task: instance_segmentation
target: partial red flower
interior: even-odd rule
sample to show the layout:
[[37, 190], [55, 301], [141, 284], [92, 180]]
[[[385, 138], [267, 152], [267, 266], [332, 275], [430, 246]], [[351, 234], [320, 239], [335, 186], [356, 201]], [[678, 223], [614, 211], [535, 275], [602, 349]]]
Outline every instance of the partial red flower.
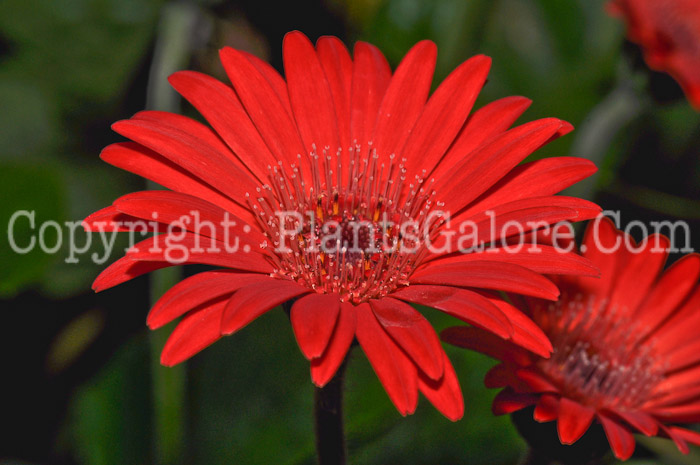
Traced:
[[[321, 387], [333, 377], [354, 340], [359, 343], [400, 414], [413, 413], [420, 391], [446, 416], [455, 420], [463, 415], [463, 400], [456, 376], [431, 325], [410, 303], [433, 307], [546, 356], [552, 349], [547, 338], [516, 309], [482, 290], [501, 290], [555, 300], [559, 290], [540, 273], [595, 273], [594, 268], [575, 254], [561, 254], [548, 247], [539, 255], [526, 253], [462, 253], [435, 252], [428, 239], [447, 247], [458, 240], [439, 236], [467, 218], [480, 226], [478, 240], [491, 243], [515, 232], [489, 229], [510, 220], [531, 229], [562, 221], [592, 218], [600, 208], [583, 200], [553, 195], [596, 171], [587, 160], [561, 157], [517, 165], [535, 150], [573, 129], [568, 123], [552, 117], [509, 128], [531, 103], [523, 97], [503, 98], [469, 114], [488, 73], [491, 59], [479, 55], [458, 66], [428, 99], [436, 58], [436, 45], [426, 40], [412, 48], [393, 73], [379, 49], [358, 41], [352, 57], [336, 37], [322, 37], [315, 47], [301, 32], [286, 34], [283, 46], [285, 79], [258, 58], [231, 48], [221, 49], [221, 60], [232, 86], [197, 72], [182, 71], [170, 76], [171, 85], [201, 113], [210, 126], [176, 114], [146, 111], [112, 125], [115, 131], [132, 140], [107, 146], [100, 155], [104, 161], [142, 176], [171, 190], [130, 193], [87, 218], [88, 229], [130, 229], [117, 222], [147, 220], [151, 231], [163, 232], [140, 243], [96, 278], [94, 289], [100, 291], [156, 269], [172, 265], [173, 260], [222, 267], [184, 279], [156, 302], [147, 319], [153, 330], [184, 315], [162, 352], [162, 364], [171, 365], [184, 361], [224, 335], [232, 334], [274, 307], [292, 300], [290, 322], [303, 355], [310, 361], [312, 382]], [[174, 231], [167, 226], [194, 213], [215, 225], [204, 229], [184, 222]], [[427, 237], [381, 225], [386, 218], [397, 225], [412, 221]], [[319, 232], [338, 232], [336, 251], [323, 250]], [[225, 237], [240, 237], [238, 252], [224, 250]], [[353, 251], [346, 247], [357, 223], [359, 244]], [[451, 226], [439, 219], [438, 211], [451, 212]], [[166, 247], [168, 240], [185, 250]]]
[[521, 299], [526, 312], [550, 338], [554, 348], [552, 357], [545, 359], [476, 328], [454, 327], [443, 331], [443, 340], [455, 345], [480, 351], [502, 361], [485, 376], [487, 387], [505, 387], [496, 397], [493, 404], [494, 414], [507, 414], [535, 404], [534, 419], [539, 422], [557, 421], [558, 436], [562, 444], [573, 444], [586, 432], [594, 420], [601, 423], [615, 455], [622, 460], [629, 459], [635, 448], [634, 433], [671, 438], [683, 453], [688, 453], [687, 442], [700, 444], [700, 434], [674, 425], [680, 423], [700, 422], [700, 341], [697, 336], [700, 331], [700, 254], [687, 255], [663, 272], [670, 240], [661, 235], [651, 235], [639, 244], [605, 220], [590, 223], [581, 248], [583, 254], [601, 269], [602, 278], [574, 277], [555, 278], [563, 294], [557, 303], [529, 298]]
[[637, 43], [642, 49], [646, 62], [651, 69], [668, 73], [681, 85], [689, 101], [696, 109], [700, 109], [700, 2], [693, 0], [612, 0], [608, 5], [610, 13], [623, 18], [627, 25], [627, 35], [630, 41]]

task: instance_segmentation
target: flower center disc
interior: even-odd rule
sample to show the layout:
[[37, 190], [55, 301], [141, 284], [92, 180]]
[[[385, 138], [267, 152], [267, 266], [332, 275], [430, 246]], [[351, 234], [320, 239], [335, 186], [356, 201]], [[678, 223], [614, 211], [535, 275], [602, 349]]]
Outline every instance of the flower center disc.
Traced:
[[269, 167], [268, 182], [257, 189], [257, 198], [248, 200], [262, 229], [270, 241], [277, 275], [292, 279], [319, 292], [340, 294], [341, 300], [359, 303], [386, 295], [400, 286], [408, 284], [408, 277], [426, 255], [428, 245], [444, 221], [444, 215], [436, 208], [442, 205], [434, 200], [433, 179], [425, 187], [425, 171], [407, 182], [404, 161], [397, 161], [392, 154], [382, 162], [369, 143], [366, 151], [357, 146], [351, 148], [344, 167], [340, 148], [333, 157], [326, 148], [320, 156], [314, 148], [308, 156], [309, 171], [302, 171], [302, 157], [298, 154], [298, 162], [286, 167], [281, 163]]
[[616, 315], [616, 310], [605, 303], [583, 302], [580, 298], [571, 300], [564, 295], [559, 302], [537, 310], [534, 317], [542, 326], [554, 346], [554, 350], [550, 359], [539, 361], [540, 367], [561, 390], [566, 395], [594, 408], [634, 409], [646, 401], [656, 384], [664, 378], [663, 365], [654, 352], [652, 342], [642, 337], [645, 333], [627, 318]]

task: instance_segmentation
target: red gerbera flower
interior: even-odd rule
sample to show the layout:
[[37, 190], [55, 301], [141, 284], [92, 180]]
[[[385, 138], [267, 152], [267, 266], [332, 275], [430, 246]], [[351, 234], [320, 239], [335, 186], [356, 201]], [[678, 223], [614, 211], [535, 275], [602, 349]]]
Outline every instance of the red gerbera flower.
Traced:
[[507, 414], [535, 404], [534, 419], [540, 422], [556, 421], [561, 444], [573, 444], [584, 434], [595, 419], [602, 425], [614, 453], [621, 460], [627, 460], [634, 452], [635, 442], [632, 433], [637, 431], [649, 436], [659, 435], [671, 438], [682, 452], [688, 453], [687, 442], [700, 444], [700, 434], [671, 424], [700, 421], [700, 342], [697, 337], [700, 326], [700, 286], [696, 286], [700, 273], [700, 254], [687, 255], [661, 274], [670, 241], [664, 236], [652, 235], [639, 244], [613, 226], [608, 219], [589, 224], [581, 250], [602, 272], [601, 279], [582, 277], [563, 277], [556, 280], [563, 294], [556, 304], [526, 297], [526, 312], [548, 335], [555, 349], [550, 359], [544, 359], [474, 328], [454, 327], [443, 331], [443, 340], [462, 347], [478, 350], [502, 361], [488, 373], [485, 380], [488, 387], [505, 387], [496, 397], [493, 404], [494, 414]]
[[[457, 241], [437, 238], [450, 227], [435, 217], [438, 210], [452, 212], [452, 226], [467, 218], [480, 225], [479, 240], [489, 242], [513, 233], [491, 233], [485, 225], [518, 222], [530, 229], [561, 221], [595, 217], [599, 207], [579, 199], [552, 195], [596, 171], [594, 165], [583, 159], [553, 158], [515, 166], [536, 149], [571, 130], [569, 123], [551, 117], [508, 129], [531, 102], [521, 97], [504, 98], [468, 115], [489, 71], [490, 59], [479, 55], [460, 65], [428, 99], [436, 57], [436, 45], [424, 40], [411, 49], [393, 74], [381, 52], [369, 43], [356, 43], [353, 59], [338, 39], [324, 36], [315, 48], [303, 34], [292, 31], [283, 41], [285, 80], [267, 64], [244, 52], [225, 47], [219, 54], [232, 86], [196, 72], [179, 72], [170, 77], [171, 84], [203, 115], [212, 128], [186, 117], [148, 110], [113, 125], [115, 131], [132, 140], [105, 148], [101, 156], [106, 162], [140, 175], [172, 190], [130, 193], [87, 219], [88, 229], [122, 228], [117, 221], [149, 220], [150, 230], [164, 232], [140, 243], [96, 278], [93, 289], [102, 290], [177, 261], [223, 267], [187, 278], [164, 295], [151, 310], [147, 321], [152, 330], [184, 315], [162, 351], [162, 363], [170, 366], [188, 358], [223, 336], [234, 333], [270, 309], [295, 298], [290, 314], [293, 330], [302, 352], [311, 361], [311, 378], [320, 387], [332, 378], [354, 340], [358, 341], [399, 412], [413, 413], [420, 390], [446, 416], [455, 420], [463, 414], [463, 401], [456, 376], [430, 323], [408, 303], [428, 305], [548, 356], [551, 347], [545, 336], [513, 308], [473, 288], [496, 289], [556, 300], [558, 289], [540, 273], [596, 273], [591, 266], [574, 254], [560, 254], [547, 247], [539, 256], [522, 253], [457, 254], [445, 259], [448, 250], [435, 253], [429, 238], [446, 247]], [[225, 251], [223, 238], [240, 237], [238, 252]], [[214, 225], [198, 228], [190, 218], [195, 213]], [[398, 227], [406, 222], [427, 234], [419, 236]], [[323, 234], [334, 237], [330, 244], [322, 242]], [[180, 229], [166, 230], [174, 220]]]
[[682, 87], [689, 101], [696, 109], [700, 109], [700, 3], [696, 0], [613, 0], [608, 4], [610, 13], [623, 17], [627, 25], [627, 35], [629, 40], [640, 45], [643, 51], [646, 63], [652, 69], [669, 73]]

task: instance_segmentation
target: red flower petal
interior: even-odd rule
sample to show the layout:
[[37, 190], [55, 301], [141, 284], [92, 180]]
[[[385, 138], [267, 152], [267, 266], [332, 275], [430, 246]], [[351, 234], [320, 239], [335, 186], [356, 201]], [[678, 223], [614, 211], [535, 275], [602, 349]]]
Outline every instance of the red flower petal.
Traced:
[[615, 421], [604, 415], [598, 414], [597, 416], [602, 425], [615, 456], [620, 460], [626, 460], [630, 458], [634, 452], [635, 446], [635, 441], [633, 436], [627, 429], [620, 425]]
[[483, 211], [501, 204], [524, 198], [547, 196], [553, 195], [578, 182], [592, 175], [597, 171], [597, 167], [590, 161], [585, 159], [572, 157], [555, 157], [530, 162], [517, 166], [486, 192], [476, 202], [470, 206], [470, 211]]
[[676, 372], [690, 367], [700, 362], [700, 340], [689, 341], [677, 340], [676, 346], [666, 354], [664, 360], [667, 372]]
[[486, 105], [475, 112], [469, 118], [448, 151], [432, 171], [431, 175], [437, 179], [442, 178], [445, 174], [453, 171], [455, 165], [462, 163], [464, 159], [474, 155], [473, 151], [486, 141], [507, 130], [531, 104], [531, 100], [523, 97], [514, 96], [500, 99]]
[[613, 412], [614, 413], [639, 431], [648, 436], [656, 436], [659, 429], [659, 423], [650, 415], [641, 411], [621, 410]]
[[437, 53], [437, 48], [433, 42], [425, 40], [416, 44], [405, 56], [394, 73], [381, 103], [372, 139], [378, 154], [384, 157], [394, 153], [399, 155], [424, 106], [430, 90]]
[[[617, 276], [617, 270], [623, 258], [621, 247], [624, 247], [622, 235], [614, 226], [611, 220], [606, 217], [600, 216], [592, 221], [586, 229], [581, 247], [582, 255], [599, 268], [601, 273], [601, 278], [580, 277], [574, 280], [579, 292], [595, 296], [600, 299], [607, 298], [614, 280]], [[610, 253], [617, 250], [619, 253]]]
[[405, 165], [409, 178], [415, 173], [419, 173], [421, 169], [431, 170], [439, 161], [453, 142], [457, 134], [462, 127], [486, 79], [491, 63], [491, 59], [482, 55], [477, 55], [464, 62], [445, 79], [430, 98], [409, 137], [404, 148], [401, 152], [401, 157], [406, 159]]
[[[371, 141], [379, 109], [391, 77], [391, 70], [388, 63], [382, 53], [373, 45], [362, 42], [356, 42], [354, 50], [354, 63], [351, 90], [350, 112], [351, 118], [351, 142], [361, 144], [365, 151], [367, 141]], [[350, 158], [344, 158], [344, 167]], [[342, 153], [347, 154], [347, 150]]]
[[498, 393], [495, 397], [492, 406], [492, 410], [495, 415], [500, 415], [509, 414], [535, 404], [538, 396], [530, 394], [523, 394], [514, 392], [511, 388], [505, 388]]
[[332, 378], [345, 359], [348, 351], [354, 339], [356, 325], [355, 308], [352, 304], [345, 302], [341, 302], [338, 320], [325, 352], [318, 358], [311, 360], [311, 376], [313, 381], [317, 386], [322, 387]]
[[[225, 153], [228, 149], [210, 130], [193, 120], [186, 118], [181, 119], [170, 116], [168, 120], [157, 118], [167, 113], [155, 115], [143, 112], [127, 120], [120, 121], [112, 125], [113, 130], [157, 152], [206, 182], [238, 203], [244, 205], [246, 192], [255, 192], [256, 185], [249, 176], [231, 161]], [[231, 176], [237, 179], [237, 183], [230, 183]], [[206, 130], [211, 137], [205, 137]], [[218, 143], [213, 145], [213, 137]]]
[[[686, 429], [674, 426], [671, 426], [666, 429], [669, 430], [676, 436], [684, 440], [696, 445], [700, 445], [700, 434], [696, 431]], [[688, 453], [687, 449], [684, 453]]]
[[573, 252], [566, 252], [552, 246], [523, 244], [522, 248], [510, 247], [506, 248], [500, 247], [491, 247], [483, 252], [477, 252], [438, 259], [431, 263], [441, 264], [488, 260], [518, 265], [542, 274], [582, 275], [589, 276], [599, 276], [599, 271], [590, 261]]
[[572, 444], [578, 440], [588, 429], [594, 417], [595, 413], [593, 409], [586, 407], [575, 401], [562, 397], [560, 400], [558, 421], [557, 426], [558, 433], [561, 443], [567, 445]]
[[559, 417], [559, 397], [551, 394], [543, 394], [539, 399], [537, 404], [533, 413], [533, 417], [536, 421], [544, 423], [545, 422], [549, 422], [555, 420]]
[[231, 294], [240, 288], [252, 283], [269, 279], [268, 275], [260, 274], [238, 273], [226, 270], [216, 270], [218, 271], [203, 272], [190, 277], [178, 283], [167, 291], [154, 305], [148, 314], [147, 323], [150, 329], [156, 329], [172, 321], [198, 306], [222, 296]]
[[406, 415], [414, 412], [416, 407], [418, 398], [417, 371], [415, 366], [382, 328], [368, 304], [361, 304], [356, 307], [357, 326], [356, 335], [358, 341], [390, 398], [400, 413]]
[[340, 308], [339, 294], [318, 294], [314, 293], [302, 297], [293, 304], [290, 314], [291, 323], [298, 343], [303, 353], [308, 360], [321, 356], [327, 347], [337, 321]]
[[696, 287], [683, 305], [674, 313], [672, 317], [657, 330], [654, 335], [656, 348], [660, 353], [669, 352], [686, 342], [697, 338], [697, 329], [700, 324], [700, 312], [696, 312], [700, 305], [700, 287]]
[[[639, 304], [646, 295], [663, 267], [667, 258], [669, 244], [668, 239], [663, 236], [655, 234], [647, 237], [646, 244], [641, 251], [629, 254], [629, 260], [624, 266], [611, 291], [609, 305], [613, 308], [625, 309], [629, 314], [633, 314]], [[662, 250], [656, 250], [659, 245]]]
[[[241, 165], [249, 169], [256, 177], [258, 181], [264, 182], [267, 178], [268, 171], [266, 166], [276, 164], [276, 160], [266, 145], [232, 88], [209, 76], [194, 71], [180, 71], [170, 76], [169, 81], [174, 88], [198, 110], [226, 143], [237, 157]], [[246, 157], [246, 154], [256, 153], [256, 157]]]
[[481, 293], [504, 313], [513, 326], [514, 332], [511, 341], [515, 344], [528, 350], [544, 358], [548, 358], [553, 350], [552, 344], [539, 326], [528, 317], [521, 311], [498, 296], [491, 295], [490, 293]]
[[515, 374], [520, 381], [525, 384], [528, 392], [537, 393], [556, 393], [559, 389], [546, 378], [537, 371], [538, 370], [527, 368], [517, 369]]
[[[189, 117], [162, 111], [140, 111], [127, 120], [118, 121], [111, 126], [114, 131], [156, 151], [219, 190], [240, 205], [245, 205], [245, 193], [252, 192], [258, 186], [258, 182], [250, 173], [249, 167], [234, 155], [218, 134], [209, 127]], [[239, 182], [240, 186], [227, 186], [226, 182], [233, 175]]]
[[[473, 214], [471, 209], [452, 217], [453, 223], [457, 225], [463, 222], [471, 226], [459, 234], [455, 234], [450, 238], [451, 244], [443, 249], [451, 252], [480, 247], [498, 240], [502, 242], [509, 237], [520, 239], [521, 235], [530, 231], [563, 221], [578, 221], [595, 217], [601, 212], [600, 207], [590, 202], [584, 200], [562, 196], [550, 196], [522, 199], [500, 205], [489, 210]], [[439, 251], [443, 246], [440, 240], [436, 240], [435, 244]], [[524, 242], [515, 242], [526, 246], [526, 237], [522, 236]], [[436, 258], [440, 255], [435, 253]]]
[[489, 370], [484, 377], [484, 386], [490, 389], [497, 388], [508, 387], [519, 393], [523, 393], [525, 389], [520, 389], [522, 383], [514, 377], [514, 372], [511, 367], [504, 363], [497, 364]]
[[287, 115], [291, 118], [293, 117], [293, 113], [288, 93], [287, 85], [284, 79], [270, 64], [254, 55], [242, 50], [238, 50], [256, 69], [265, 79], [274, 91], [282, 104], [287, 111]]
[[279, 305], [298, 296], [309, 293], [311, 290], [292, 281], [271, 278], [266, 281], [251, 284], [238, 290], [227, 303], [221, 321], [221, 334], [227, 335], [236, 332], [266, 312]]
[[285, 72], [290, 100], [296, 123], [307, 151], [311, 151], [314, 144], [319, 155], [327, 145], [333, 153], [339, 146], [338, 130], [334, 105], [329, 86], [313, 45], [305, 35], [297, 31], [286, 33], [283, 43], [283, 52]]
[[149, 222], [157, 222], [169, 225], [175, 225], [202, 237], [201, 243], [204, 248], [209, 246], [210, 241], [204, 237], [214, 239], [241, 248], [246, 244], [250, 246], [251, 250], [259, 251], [261, 243], [267, 240], [258, 230], [252, 228], [242, 220], [217, 206], [199, 198], [176, 192], [159, 190], [137, 192], [131, 193], [121, 197], [114, 202], [114, 206], [118, 211]]
[[404, 302], [391, 298], [384, 298], [377, 300], [370, 300], [371, 307], [377, 319], [381, 325], [398, 345], [402, 348], [418, 367], [423, 372], [430, 378], [436, 380], [440, 379], [443, 373], [442, 355], [443, 351], [438, 337], [431, 325], [420, 313]]
[[[296, 154], [307, 153], [301, 141], [298, 130], [278, 95], [266, 78], [250, 60], [247, 56], [236, 50], [226, 47], [220, 51], [221, 61], [232, 84], [245, 109], [268, 147], [276, 159], [292, 163], [297, 162]], [[309, 170], [305, 168], [304, 175], [308, 174]]]
[[[273, 272], [272, 266], [257, 253], [208, 253], [201, 245], [211, 246], [206, 241], [202, 242], [200, 237], [191, 233], [181, 234], [176, 235], [166, 234], [152, 237], [138, 243], [123, 257], [105, 269], [96, 279], [93, 284], [93, 290], [100, 291], [127, 281], [142, 274], [164, 267], [183, 264], [205, 264], [226, 267], [239, 270], [266, 273]], [[150, 266], [133, 267], [133, 262], [156, 262]], [[213, 244], [225, 250], [223, 243], [214, 240]], [[168, 241], [173, 241], [169, 247]]]
[[[442, 178], [436, 180], [445, 184], [440, 188], [446, 211], [457, 212], [467, 205], [488, 189], [528, 155], [537, 149], [558, 131], [562, 124], [561, 120], [553, 118], [548, 118], [527, 123], [510, 130], [497, 137], [489, 143], [483, 145], [472, 156], [455, 166], [453, 170]], [[469, 190], [463, 187], [469, 185]]]
[[692, 254], [683, 257], [666, 270], [657, 283], [653, 285], [651, 291], [641, 304], [635, 316], [642, 324], [651, 331], [661, 323], [686, 299], [697, 283], [700, 273], [700, 255]]
[[501, 361], [513, 363], [517, 365], [530, 365], [532, 358], [527, 351], [509, 341], [504, 340], [493, 334], [478, 328], [460, 326], [447, 328], [441, 332], [440, 336], [443, 341], [459, 347], [477, 351]]
[[[328, 82], [333, 100], [338, 128], [340, 143], [343, 153], [346, 153], [351, 144], [350, 133], [350, 106], [353, 66], [352, 60], [345, 46], [338, 38], [330, 36], [322, 36], [317, 42], [316, 46], [318, 57]], [[347, 166], [347, 162], [344, 158], [343, 166]]]
[[688, 432], [688, 430], [683, 430], [679, 428], [668, 427], [662, 424], [660, 425], [661, 431], [664, 435], [673, 440], [677, 447], [683, 454], [687, 454], [690, 450], [684, 436], [686, 434], [679, 434], [679, 430], [683, 431]]
[[[208, 184], [166, 158], [147, 148], [132, 142], [124, 142], [110, 145], [103, 149], [100, 155], [102, 160], [112, 165], [143, 177], [172, 190], [202, 198], [230, 212], [236, 212], [242, 210], [240, 206]], [[254, 218], [249, 213], [245, 212], [244, 218]]]
[[440, 310], [461, 320], [492, 332], [503, 338], [510, 338], [514, 330], [509, 321], [497, 307], [480, 295], [472, 291], [444, 286], [434, 286], [412, 285], [393, 293], [392, 296], [405, 301], [427, 306]]
[[419, 371], [418, 376], [418, 388], [433, 405], [444, 415], [450, 420], [455, 421], [461, 419], [464, 413], [464, 402], [462, 392], [455, 371], [446, 354], [443, 351], [443, 360], [444, 372], [442, 378], [438, 381], [429, 378], [423, 373]]
[[[566, 220], [580, 221], [597, 217], [601, 211], [600, 207], [593, 203], [585, 200], [561, 195], [520, 199], [495, 206], [489, 210], [476, 212], [470, 208], [459, 214], [454, 216], [453, 220], [457, 222], [465, 220], [475, 221], [479, 232], [479, 239], [489, 242], [500, 237], [520, 235], [520, 230], [515, 225], [520, 224], [525, 232]], [[551, 213], [546, 212], [547, 208], [551, 209]], [[510, 227], [506, 227], [509, 223], [514, 225]]]
[[216, 302], [195, 311], [185, 317], [172, 332], [166, 343], [161, 355], [161, 364], [168, 366], [172, 366], [182, 362], [204, 349], [220, 338], [220, 321], [226, 302], [225, 300]]
[[700, 422], [700, 400], [695, 399], [687, 403], [650, 410], [649, 413], [660, 419], [662, 419], [667, 423], [695, 423]]
[[126, 256], [113, 263], [100, 273], [93, 283], [91, 288], [96, 292], [100, 292], [107, 289], [135, 278], [139, 276], [166, 267], [173, 265], [163, 261], [152, 261], [146, 262], [136, 261]]
[[652, 411], [656, 409], [661, 409], [667, 406], [680, 404], [700, 398], [700, 385], [690, 387], [680, 390], [674, 390], [666, 391], [665, 393], [653, 396], [643, 407], [646, 411]]
[[412, 283], [421, 284], [434, 284], [499, 290], [537, 297], [549, 300], [557, 300], [559, 293], [557, 287], [549, 280], [541, 275], [521, 266], [508, 263], [504, 263], [484, 261], [473, 261], [469, 262], [446, 264], [430, 264], [413, 274], [410, 279]]
[[666, 378], [656, 385], [656, 392], [660, 393], [668, 391], [679, 390], [690, 387], [692, 385], [700, 384], [700, 365], [696, 366], [693, 366], [683, 370], [669, 374], [667, 373]]
[[128, 232], [133, 230], [137, 224], [146, 226], [146, 232], [167, 232], [167, 226], [160, 223], [154, 224], [150, 222], [143, 223], [142, 219], [126, 214], [117, 210], [113, 204], [90, 215], [82, 221], [82, 225], [86, 232]]

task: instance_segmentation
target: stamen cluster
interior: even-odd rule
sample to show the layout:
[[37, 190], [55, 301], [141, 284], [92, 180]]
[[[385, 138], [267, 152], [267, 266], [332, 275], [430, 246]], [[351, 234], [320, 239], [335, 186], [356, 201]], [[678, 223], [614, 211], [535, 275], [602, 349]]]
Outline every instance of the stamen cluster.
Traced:
[[648, 399], [653, 389], [664, 377], [664, 366], [655, 353], [652, 340], [645, 338], [645, 332], [628, 319], [615, 314], [621, 310], [610, 306], [605, 302], [584, 301], [580, 296], [571, 300], [564, 296], [560, 301], [537, 309], [534, 316], [552, 342], [554, 349], [551, 359], [539, 360], [541, 370], [568, 396], [592, 407], [599, 408], [614, 408], [618, 410], [635, 409]]
[[[442, 204], [435, 199], [434, 180], [425, 183], [425, 170], [409, 182], [406, 178], [405, 160], [398, 161], [392, 153], [384, 162], [369, 143], [365, 151], [359, 144], [349, 148], [347, 163], [343, 163], [342, 149], [338, 149], [333, 157], [327, 146], [319, 156], [315, 145], [305, 161], [298, 154], [298, 162], [288, 167], [279, 162], [277, 166], [269, 166], [268, 182], [257, 189], [255, 198], [248, 197], [248, 201], [263, 231], [272, 244], [264, 244], [274, 249], [275, 274], [289, 278], [323, 293], [338, 293], [343, 301], [358, 303], [387, 295], [398, 287], [408, 284], [408, 277], [429, 252], [427, 246], [445, 220], [443, 215], [433, 215]], [[310, 166], [308, 172], [302, 170], [301, 166]]]

